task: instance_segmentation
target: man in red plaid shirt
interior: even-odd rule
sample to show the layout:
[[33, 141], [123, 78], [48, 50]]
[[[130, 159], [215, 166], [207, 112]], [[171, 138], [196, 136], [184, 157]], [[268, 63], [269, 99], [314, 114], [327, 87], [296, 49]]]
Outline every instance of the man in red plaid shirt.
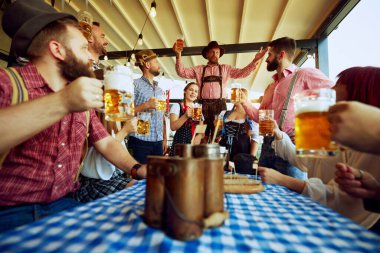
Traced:
[[[5, 32], [13, 39], [11, 47], [17, 56], [29, 57], [30, 62], [26, 67], [16, 67], [17, 72], [22, 78], [28, 93], [29, 101], [11, 106], [13, 90], [11, 80], [4, 70], [0, 68], [0, 129], [1, 133], [0, 154], [8, 153], [0, 168], [0, 232], [36, 220], [54, 213], [80, 204], [68, 196], [79, 187], [77, 177], [83, 148], [87, 132], [89, 142], [112, 163], [126, 172], [141, 178], [146, 176], [146, 166], [140, 167], [120, 143], [110, 136], [102, 125], [92, 109], [103, 106], [101, 82], [95, 79], [90, 68], [93, 60], [88, 50], [88, 43], [78, 27], [78, 23], [72, 15], [58, 12], [41, 0], [17, 0], [5, 11], [2, 24]], [[85, 114], [90, 109], [90, 122], [88, 126]]]

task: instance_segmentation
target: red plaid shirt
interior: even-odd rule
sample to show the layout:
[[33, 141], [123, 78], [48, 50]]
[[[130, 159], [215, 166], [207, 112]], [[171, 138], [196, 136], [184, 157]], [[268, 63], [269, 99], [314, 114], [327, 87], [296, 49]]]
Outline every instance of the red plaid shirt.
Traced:
[[[28, 140], [11, 149], [0, 170], [0, 206], [11, 206], [32, 203], [48, 203], [56, 200], [79, 188], [79, 183], [74, 180], [77, 174], [87, 129], [85, 112], [70, 113], [57, 122]], [[53, 92], [43, 78], [38, 72], [34, 65], [28, 65], [17, 69], [24, 80], [29, 96], [29, 101]], [[109, 135], [100, 122], [93, 109], [90, 113], [89, 142], [93, 143]], [[0, 70], [0, 107], [9, 107], [13, 91], [9, 78], [1, 68]]]

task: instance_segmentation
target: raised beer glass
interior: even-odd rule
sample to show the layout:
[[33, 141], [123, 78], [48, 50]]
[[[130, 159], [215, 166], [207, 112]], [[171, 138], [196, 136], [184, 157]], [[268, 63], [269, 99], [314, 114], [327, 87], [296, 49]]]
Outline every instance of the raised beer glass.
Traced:
[[80, 27], [83, 34], [86, 38], [88, 40], [92, 40], [92, 25], [93, 19], [92, 15], [89, 12], [82, 10], [78, 12], [77, 16], [79, 24]]
[[241, 102], [241, 84], [237, 83], [235, 83], [231, 85], [231, 103], [236, 103]]
[[137, 133], [140, 135], [149, 135], [150, 131], [150, 123], [151, 113], [149, 112], [138, 112], [137, 115]]
[[163, 91], [163, 94], [157, 96], [157, 101], [156, 110], [159, 111], [165, 112], [167, 108], [166, 109], [167, 105], [167, 97], [168, 91]]
[[274, 110], [272, 109], [262, 109], [260, 110], [259, 111], [259, 134], [263, 136], [273, 136], [274, 126], [274, 121], [273, 123], [274, 117]]
[[184, 38], [183, 34], [179, 34], [177, 37], [176, 44], [176, 48], [177, 46], [178, 50], [182, 51], [183, 50], [184, 42]]
[[200, 104], [195, 103], [193, 108], [193, 112], [192, 119], [194, 121], [201, 121], [202, 119], [202, 105]]
[[126, 67], [122, 66], [115, 66], [114, 69], [106, 72], [104, 82], [104, 89], [105, 119], [108, 121], [126, 121], [134, 116], [134, 91], [133, 80], [130, 74], [130, 70]]
[[296, 116], [295, 123], [295, 133], [296, 155], [301, 156], [320, 157], [333, 156], [337, 154], [338, 149], [334, 142], [331, 139], [330, 125], [327, 116], [329, 107], [336, 103], [336, 95], [335, 90], [329, 89], [316, 89], [312, 90], [306, 90], [299, 93], [294, 96], [295, 102], [295, 112]]

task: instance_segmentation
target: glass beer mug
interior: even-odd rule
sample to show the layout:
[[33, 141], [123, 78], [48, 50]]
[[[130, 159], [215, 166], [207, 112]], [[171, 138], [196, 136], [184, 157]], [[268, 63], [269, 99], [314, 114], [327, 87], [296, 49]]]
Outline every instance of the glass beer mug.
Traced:
[[150, 131], [150, 123], [151, 113], [149, 112], [138, 112], [137, 115], [137, 133], [144, 136], [147, 135], [149, 135]]
[[108, 121], [126, 121], [134, 116], [134, 89], [133, 80], [131, 76], [131, 70], [124, 66], [118, 65], [114, 67], [114, 69], [106, 72], [104, 79], [104, 89], [105, 119]]
[[83, 34], [86, 38], [87, 40], [91, 40], [92, 38], [92, 27], [93, 19], [92, 15], [89, 12], [82, 10], [78, 12], [77, 16], [79, 24], [80, 27]]
[[315, 89], [313, 90], [305, 90], [295, 95], [295, 112], [296, 116], [295, 123], [295, 134], [296, 154], [299, 156], [323, 157], [336, 155], [338, 151], [337, 147], [331, 139], [330, 125], [327, 118], [328, 114], [328, 110], [331, 105], [335, 104], [336, 98], [335, 90], [329, 89]]
[[163, 94], [157, 96], [157, 101], [156, 110], [159, 111], [165, 112], [166, 110], [167, 105], [167, 101], [168, 91], [163, 91]]
[[263, 136], [273, 136], [274, 126], [274, 121], [273, 123], [274, 117], [274, 110], [272, 109], [262, 109], [260, 110], [259, 111], [259, 134]]
[[241, 84], [237, 83], [235, 83], [231, 85], [231, 103], [236, 103], [241, 102]]
[[192, 119], [194, 121], [201, 121], [202, 119], [202, 105], [200, 104], [195, 103], [193, 109], [192, 108], [193, 112]]

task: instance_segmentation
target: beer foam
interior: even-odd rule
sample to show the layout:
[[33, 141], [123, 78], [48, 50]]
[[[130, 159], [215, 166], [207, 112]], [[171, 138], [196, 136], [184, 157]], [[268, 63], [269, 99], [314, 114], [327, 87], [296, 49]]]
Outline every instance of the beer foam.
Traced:
[[324, 101], [316, 100], [314, 101], [308, 101], [300, 102], [296, 103], [295, 108], [296, 114], [298, 114], [308, 112], [323, 112], [328, 111], [329, 107], [335, 103], [331, 101]]
[[132, 93], [134, 93], [134, 89], [133, 80], [131, 76], [125, 73], [123, 73], [112, 71], [110, 71], [106, 73], [104, 82], [105, 84], [105, 89], [115, 89]]

